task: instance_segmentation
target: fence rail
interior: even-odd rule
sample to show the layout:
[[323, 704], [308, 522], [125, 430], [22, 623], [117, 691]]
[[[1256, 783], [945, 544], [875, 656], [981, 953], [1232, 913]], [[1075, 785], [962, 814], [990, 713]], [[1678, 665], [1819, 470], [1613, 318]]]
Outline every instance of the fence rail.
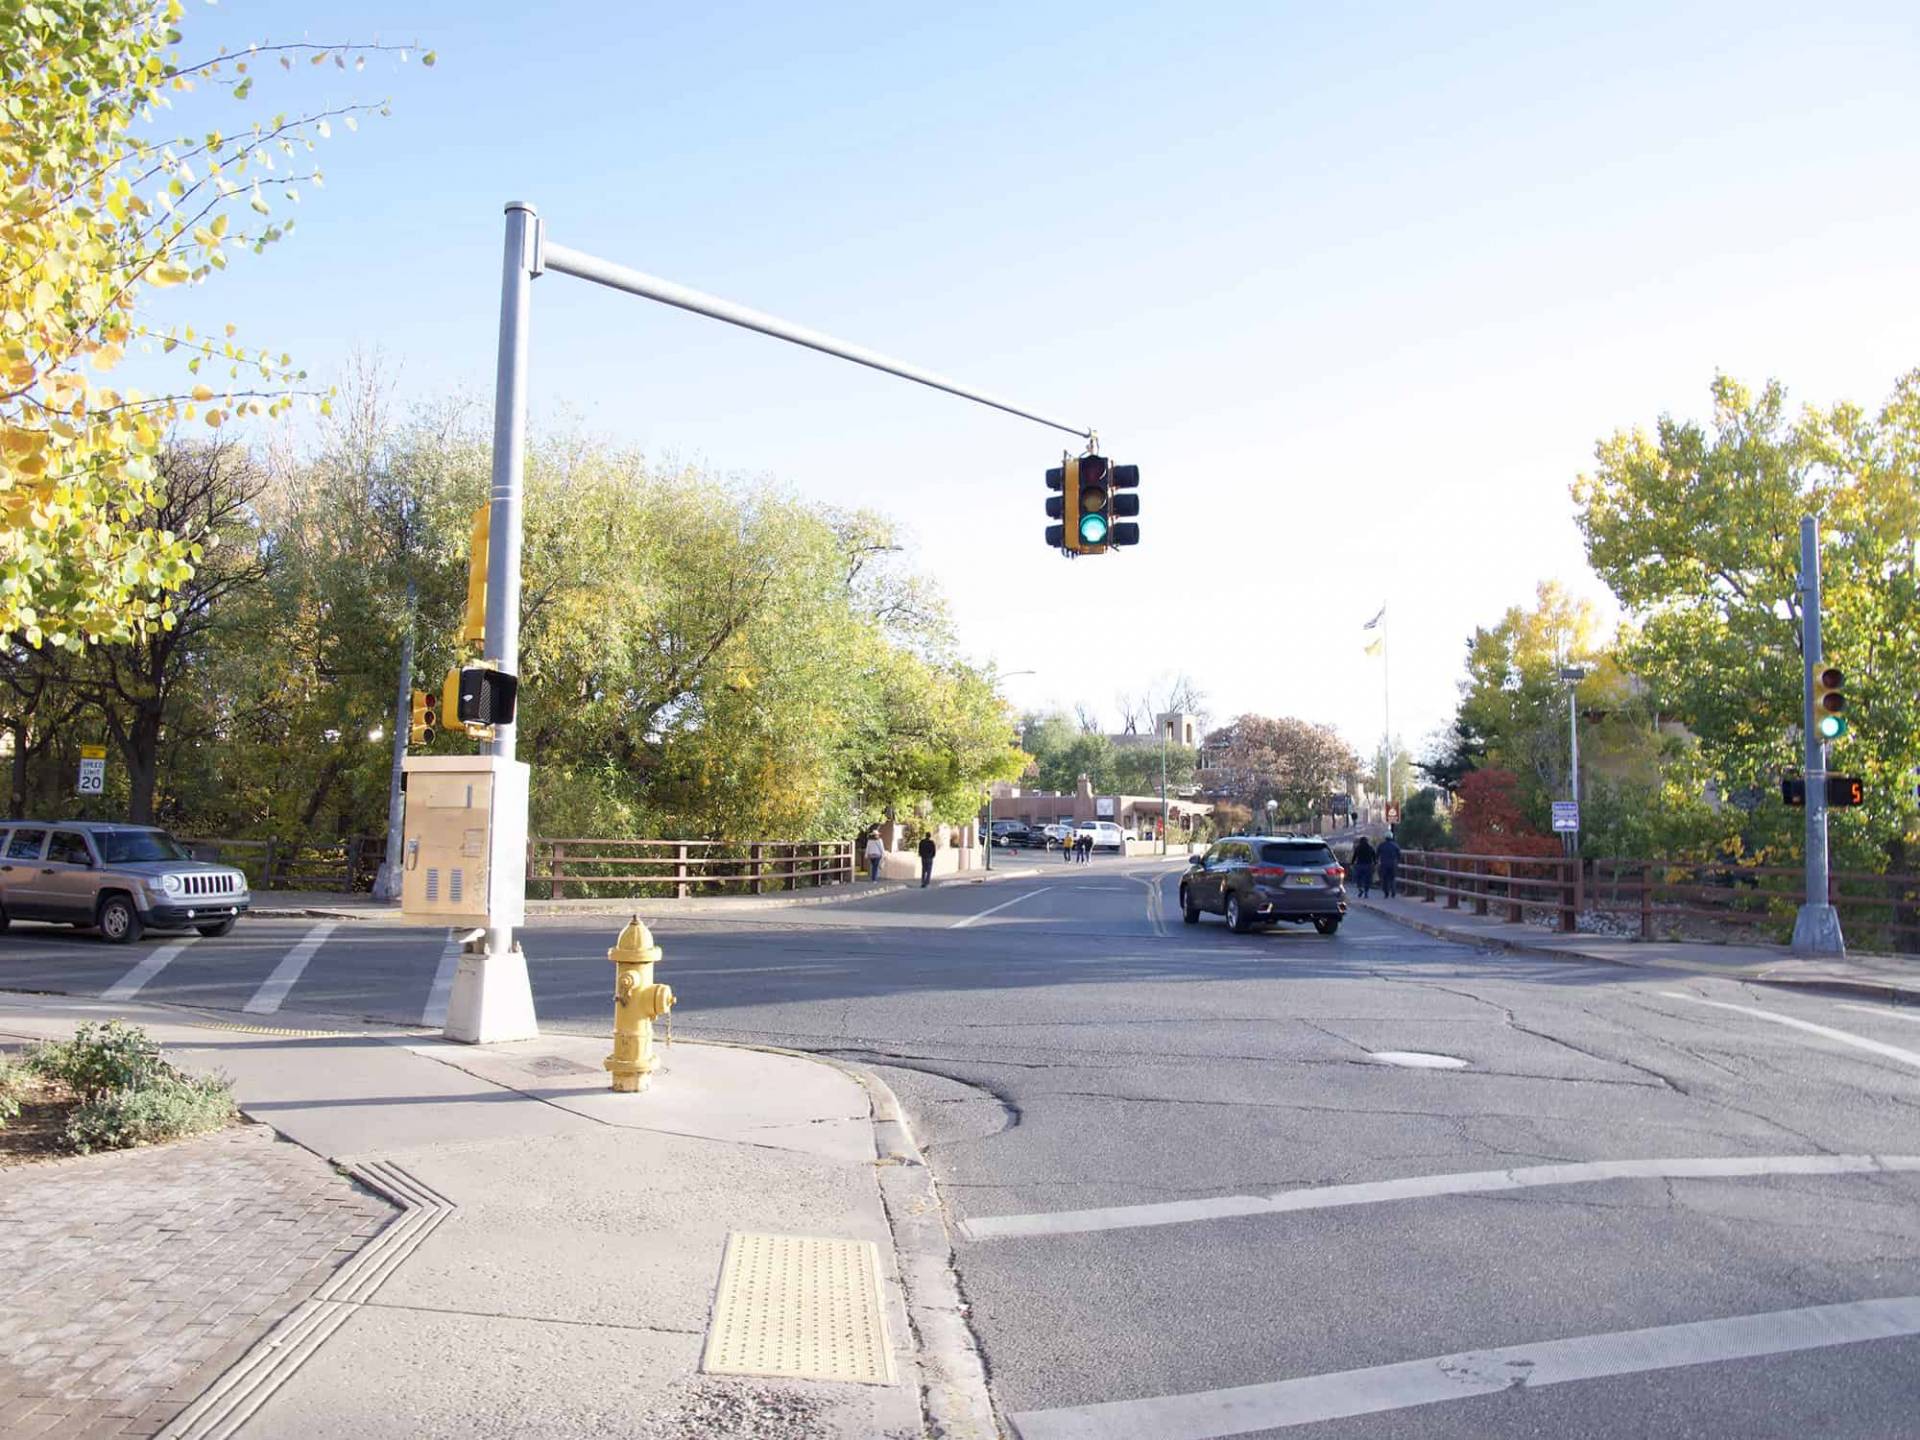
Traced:
[[785, 841], [615, 840], [580, 838], [533, 837], [528, 846], [528, 892], [561, 900], [572, 888], [582, 895], [624, 894], [678, 897], [741, 890], [754, 894], [852, 881], [855, 867], [854, 845], [847, 841]]
[[[1595, 859], [1406, 851], [1400, 869], [1400, 885], [1407, 896], [1457, 909], [1466, 901], [1477, 915], [1487, 915], [1497, 904], [1510, 922], [1522, 922], [1526, 906], [1556, 911], [1559, 930], [1573, 932], [1580, 914], [1590, 910], [1628, 919], [1642, 939], [1653, 939], [1677, 922], [1736, 927], [1758, 939], [1786, 941], [1803, 895], [1804, 872], [1798, 867], [1695, 863], [1657, 860]], [[1839, 910], [1850, 946], [1860, 949], [1920, 954], [1920, 876], [1837, 870], [1830, 875], [1828, 900]]]
[[273, 838], [249, 839], [180, 837], [180, 841], [196, 858], [233, 866], [244, 871], [251, 890], [313, 890], [347, 892], [370, 890], [385, 856], [385, 836], [367, 836], [327, 842]]

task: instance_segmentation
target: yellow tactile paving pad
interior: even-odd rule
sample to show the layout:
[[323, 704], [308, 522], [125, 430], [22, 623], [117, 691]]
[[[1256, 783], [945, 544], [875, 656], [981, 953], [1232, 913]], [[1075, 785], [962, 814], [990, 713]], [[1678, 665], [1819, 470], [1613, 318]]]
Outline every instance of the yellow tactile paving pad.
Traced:
[[728, 1236], [702, 1367], [705, 1372], [891, 1384], [896, 1379], [883, 1309], [878, 1248], [872, 1242], [734, 1232]]

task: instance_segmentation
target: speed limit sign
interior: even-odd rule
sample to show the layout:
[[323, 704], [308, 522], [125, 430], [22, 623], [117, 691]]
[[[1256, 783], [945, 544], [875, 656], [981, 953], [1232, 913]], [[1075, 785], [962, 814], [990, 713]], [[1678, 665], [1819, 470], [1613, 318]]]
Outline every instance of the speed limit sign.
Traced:
[[79, 772], [77, 790], [80, 795], [103, 795], [106, 758], [106, 747], [99, 745], [81, 745], [80, 750]]

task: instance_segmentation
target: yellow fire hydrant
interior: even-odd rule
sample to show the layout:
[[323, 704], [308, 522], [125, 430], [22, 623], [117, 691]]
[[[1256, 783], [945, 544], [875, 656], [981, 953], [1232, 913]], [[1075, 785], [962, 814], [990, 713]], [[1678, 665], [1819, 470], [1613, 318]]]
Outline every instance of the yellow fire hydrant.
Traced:
[[662, 953], [637, 915], [621, 932], [607, 958], [616, 966], [613, 1053], [602, 1063], [612, 1076], [612, 1090], [631, 1094], [649, 1089], [658, 1061], [653, 1051], [653, 1019], [668, 1014], [676, 1001], [670, 986], [652, 981], [654, 968]]

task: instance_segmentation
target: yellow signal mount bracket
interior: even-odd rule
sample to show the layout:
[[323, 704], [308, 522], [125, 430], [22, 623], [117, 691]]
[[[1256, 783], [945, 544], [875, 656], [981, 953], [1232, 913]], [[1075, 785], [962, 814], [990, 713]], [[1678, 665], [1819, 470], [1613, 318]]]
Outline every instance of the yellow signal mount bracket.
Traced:
[[491, 503], [484, 503], [475, 511], [471, 525], [467, 598], [464, 623], [457, 639], [461, 645], [484, 645], [488, 561], [490, 545], [490, 525]]

